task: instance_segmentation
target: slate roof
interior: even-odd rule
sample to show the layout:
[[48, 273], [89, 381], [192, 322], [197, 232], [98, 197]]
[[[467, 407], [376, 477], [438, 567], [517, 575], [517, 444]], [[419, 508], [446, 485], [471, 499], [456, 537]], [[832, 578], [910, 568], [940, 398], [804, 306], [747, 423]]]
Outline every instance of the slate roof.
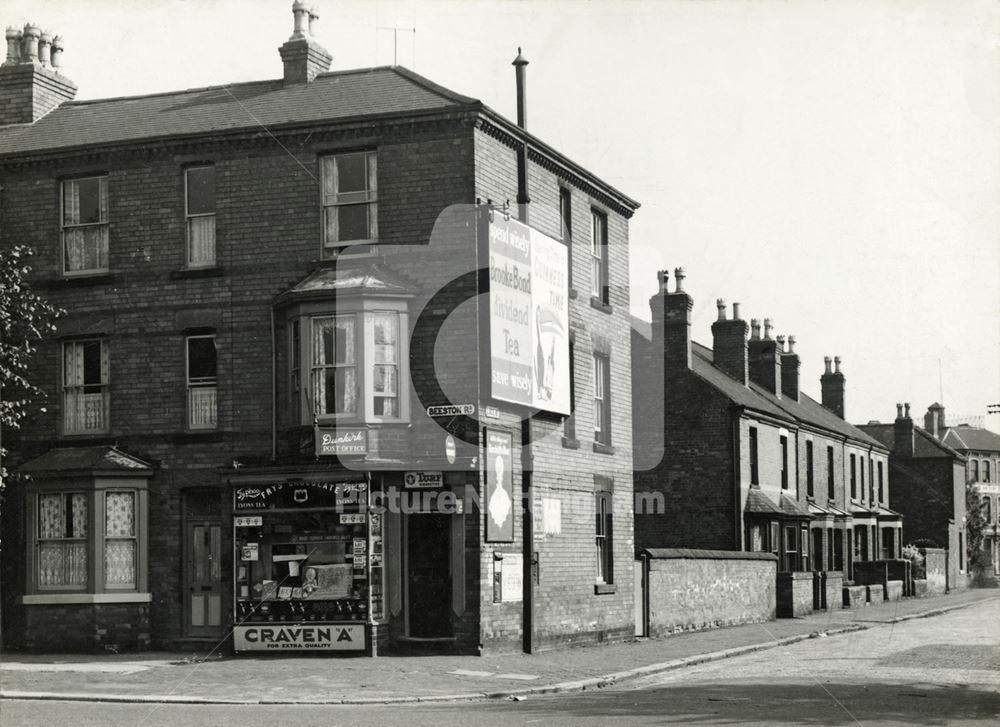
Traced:
[[783, 492], [780, 497], [780, 507], [782, 512], [787, 515], [811, 519], [812, 515], [809, 510], [800, 506], [796, 500]]
[[91, 446], [87, 447], [55, 448], [19, 467], [19, 471], [30, 473], [64, 473], [84, 471], [131, 473], [149, 473], [153, 465], [111, 446]]
[[956, 450], [969, 451], [1000, 452], [1000, 435], [986, 429], [965, 424], [954, 427], [949, 427], [942, 438], [944, 443]]
[[358, 263], [341, 263], [335, 268], [327, 268], [314, 271], [278, 297], [278, 302], [317, 295], [326, 295], [331, 293], [364, 292], [387, 295], [413, 295], [416, 285], [385, 264], [367, 261]]
[[745, 513], [750, 513], [770, 515], [773, 514], [782, 515], [786, 514], [779, 505], [775, 503], [762, 491], [756, 488], [750, 488], [744, 509]]
[[[936, 439], [928, 432], [915, 424], [914, 429], [914, 458], [950, 458], [964, 461], [964, 456], [942, 442]], [[894, 424], [873, 423], [858, 426], [871, 436], [885, 445], [891, 452], [895, 451], [895, 429]]]
[[[867, 446], [884, 448], [882, 442], [870, 436], [857, 427], [844, 420], [801, 391], [797, 402], [785, 397], [779, 398], [758, 384], [750, 382], [748, 386], [743, 386], [728, 375], [714, 366], [712, 349], [692, 340], [692, 371], [725, 395], [735, 404], [791, 422], [797, 422], [834, 432]], [[652, 339], [651, 324], [633, 316], [632, 321], [633, 330], [649, 344]]]
[[482, 107], [480, 102], [445, 89], [406, 69], [397, 66], [323, 73], [307, 84], [284, 84], [281, 79], [202, 88], [143, 96], [67, 102], [34, 123], [0, 128], [0, 156], [104, 144], [269, 128], [396, 114], [440, 111], [452, 107]]

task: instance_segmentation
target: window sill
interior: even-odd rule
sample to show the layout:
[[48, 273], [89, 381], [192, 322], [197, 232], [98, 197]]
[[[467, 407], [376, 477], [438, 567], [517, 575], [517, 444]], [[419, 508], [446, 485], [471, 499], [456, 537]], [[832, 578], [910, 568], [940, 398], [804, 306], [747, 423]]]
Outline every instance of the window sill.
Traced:
[[593, 452], [601, 454], [613, 455], [616, 454], [616, 449], [611, 445], [598, 442], [593, 442]]
[[594, 296], [591, 295], [590, 302], [591, 307], [602, 312], [609, 314], [613, 312], [612, 306], [608, 303]]
[[225, 275], [224, 269], [218, 266], [211, 266], [200, 268], [188, 268], [171, 271], [169, 275], [171, 280], [190, 279], [196, 279], [216, 277], [221, 277]]
[[113, 276], [108, 272], [101, 272], [92, 274], [64, 277], [52, 279], [41, 283], [39, 287], [55, 290], [72, 288], [98, 286], [103, 285], [111, 285], [114, 281]]
[[151, 593], [127, 592], [129, 593], [104, 593], [100, 594], [80, 593], [61, 593], [26, 595], [21, 597], [21, 605], [62, 605], [85, 604], [118, 603], [151, 603]]
[[564, 448], [571, 449], [580, 449], [580, 444], [579, 440], [574, 437], [563, 436], [561, 439], [561, 443]]
[[616, 584], [610, 583], [600, 583], [594, 585], [594, 591], [595, 595], [604, 595], [615, 594], [617, 590]]
[[102, 431], [100, 432], [62, 433], [59, 437], [59, 440], [73, 442], [78, 444], [83, 443], [96, 445], [105, 444], [114, 444], [118, 440], [110, 435], [110, 431]]

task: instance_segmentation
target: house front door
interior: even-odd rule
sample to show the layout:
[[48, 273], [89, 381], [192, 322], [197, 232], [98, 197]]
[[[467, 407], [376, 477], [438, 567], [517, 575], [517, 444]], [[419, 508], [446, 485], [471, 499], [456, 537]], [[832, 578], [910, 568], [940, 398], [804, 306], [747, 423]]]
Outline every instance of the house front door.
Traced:
[[223, 588], [221, 568], [222, 560], [222, 525], [217, 503], [217, 493], [198, 493], [185, 495], [184, 589], [184, 637], [213, 639], [223, 637]]
[[406, 515], [406, 571], [408, 636], [415, 638], [440, 638], [453, 636], [451, 619], [452, 587], [451, 558], [451, 515], [432, 513], [415, 513]]

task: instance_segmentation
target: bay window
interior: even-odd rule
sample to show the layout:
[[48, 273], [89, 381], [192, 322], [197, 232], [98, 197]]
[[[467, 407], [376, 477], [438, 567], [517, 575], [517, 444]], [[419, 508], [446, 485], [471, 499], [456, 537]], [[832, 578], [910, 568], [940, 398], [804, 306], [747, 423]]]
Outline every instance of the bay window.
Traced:
[[[321, 161], [324, 254], [329, 257], [335, 256], [345, 246], [371, 245], [378, 239], [377, 200], [378, 195], [377, 174], [377, 156], [374, 151], [337, 154], [324, 157]], [[370, 248], [366, 247], [351, 252], [369, 252]]]
[[[348, 312], [309, 315], [310, 311], [299, 311], [302, 315], [289, 323], [289, 388], [294, 416], [303, 424], [319, 421], [367, 422], [404, 421], [408, 420], [408, 402], [403, 393], [403, 384], [408, 380], [406, 340], [401, 332], [406, 330], [406, 314], [401, 310], [381, 310], [382, 303], [360, 302]], [[307, 396], [300, 392], [302, 361], [310, 367]]]
[[39, 478], [29, 483], [25, 502], [28, 527], [28, 575], [23, 603], [77, 603], [111, 601], [148, 601], [146, 576], [147, 480], [145, 476], [131, 477], [90, 477], [70, 478], [62, 481]]
[[65, 275], [83, 275], [108, 272], [108, 199], [107, 176], [102, 176], [74, 179], [62, 182], [62, 212], [61, 219], [63, 250], [63, 271]]
[[106, 432], [109, 426], [109, 353], [107, 341], [103, 339], [69, 340], [63, 343], [63, 433], [69, 435]]

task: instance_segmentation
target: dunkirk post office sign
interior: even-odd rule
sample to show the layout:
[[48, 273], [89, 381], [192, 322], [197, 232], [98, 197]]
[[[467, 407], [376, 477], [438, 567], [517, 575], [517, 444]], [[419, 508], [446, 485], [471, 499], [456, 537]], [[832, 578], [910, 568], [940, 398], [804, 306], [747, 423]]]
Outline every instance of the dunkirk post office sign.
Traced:
[[490, 357], [491, 393], [495, 399], [564, 414], [571, 414], [569, 360], [568, 293], [568, 259], [565, 245], [515, 220], [496, 215], [488, 224]]
[[365, 455], [368, 449], [367, 429], [316, 426], [315, 431], [315, 449], [317, 456], [342, 455]]
[[234, 651], [316, 650], [333, 651], [364, 650], [365, 646], [364, 624], [294, 625], [261, 624], [263, 625], [240, 626], [234, 627]]

